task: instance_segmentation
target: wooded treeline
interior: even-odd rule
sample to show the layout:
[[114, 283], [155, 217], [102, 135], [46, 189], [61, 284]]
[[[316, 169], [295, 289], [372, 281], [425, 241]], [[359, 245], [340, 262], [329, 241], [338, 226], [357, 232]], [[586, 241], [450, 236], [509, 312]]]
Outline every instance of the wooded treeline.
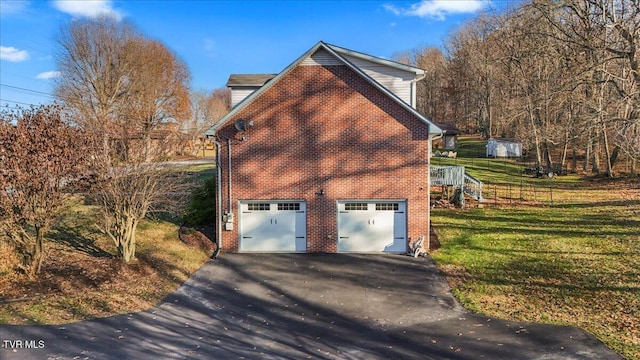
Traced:
[[593, 0], [541, 1], [535, 0], [500, 13], [484, 13], [463, 25], [446, 39], [443, 49], [432, 47], [417, 49], [397, 55], [397, 60], [410, 63], [426, 70], [426, 79], [418, 83], [418, 110], [436, 122], [455, 123], [463, 132], [480, 133], [486, 137], [504, 137], [520, 139], [535, 161], [548, 169], [565, 167], [613, 176], [622, 157], [626, 166], [633, 172], [640, 157], [640, 75], [639, 69], [640, 25], [640, 2], [632, 0]]

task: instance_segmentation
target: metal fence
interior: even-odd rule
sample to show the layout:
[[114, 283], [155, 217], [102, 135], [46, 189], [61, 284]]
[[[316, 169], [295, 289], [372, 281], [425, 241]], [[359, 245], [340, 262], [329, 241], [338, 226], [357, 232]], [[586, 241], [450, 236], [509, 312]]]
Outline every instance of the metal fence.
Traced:
[[519, 184], [495, 184], [485, 185], [485, 189], [483, 194], [484, 198], [484, 204], [497, 206], [502, 205], [513, 205], [530, 204], [553, 205], [558, 202], [557, 195], [557, 190], [555, 191], [556, 195], [556, 199], [554, 199], [554, 187], [549, 185], [539, 185], [527, 184], [522, 182]]

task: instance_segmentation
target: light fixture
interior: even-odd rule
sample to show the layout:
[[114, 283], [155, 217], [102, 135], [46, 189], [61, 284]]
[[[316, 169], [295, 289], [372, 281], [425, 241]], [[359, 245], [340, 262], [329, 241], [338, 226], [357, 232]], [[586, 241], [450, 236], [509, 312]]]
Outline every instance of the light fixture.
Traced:
[[325, 193], [323, 189], [321, 189], [315, 193], [317, 196], [321, 196], [325, 195]]

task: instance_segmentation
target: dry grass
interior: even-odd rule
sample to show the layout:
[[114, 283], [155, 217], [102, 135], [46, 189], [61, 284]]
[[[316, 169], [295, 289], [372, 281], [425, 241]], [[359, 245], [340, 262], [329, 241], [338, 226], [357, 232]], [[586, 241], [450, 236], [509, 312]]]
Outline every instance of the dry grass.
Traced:
[[82, 205], [61, 224], [53, 234], [53, 239], [47, 243], [47, 256], [41, 276], [34, 282], [7, 269], [0, 279], [0, 323], [17, 324], [59, 324], [143, 310], [152, 307], [181, 284], [208, 259], [207, 253], [197, 248], [188, 246], [178, 240], [178, 225], [164, 221], [146, 221], [141, 223], [138, 235], [137, 260], [126, 265], [113, 257], [114, 245], [91, 228], [91, 208]]

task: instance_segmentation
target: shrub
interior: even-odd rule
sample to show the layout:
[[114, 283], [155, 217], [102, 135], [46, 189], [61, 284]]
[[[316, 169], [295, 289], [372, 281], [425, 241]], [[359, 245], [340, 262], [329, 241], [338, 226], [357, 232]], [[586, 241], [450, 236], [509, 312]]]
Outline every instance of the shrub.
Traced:
[[216, 176], [213, 176], [206, 179], [201, 186], [194, 190], [190, 197], [185, 210], [184, 219], [185, 223], [191, 225], [201, 225], [210, 224], [214, 221], [215, 217]]

